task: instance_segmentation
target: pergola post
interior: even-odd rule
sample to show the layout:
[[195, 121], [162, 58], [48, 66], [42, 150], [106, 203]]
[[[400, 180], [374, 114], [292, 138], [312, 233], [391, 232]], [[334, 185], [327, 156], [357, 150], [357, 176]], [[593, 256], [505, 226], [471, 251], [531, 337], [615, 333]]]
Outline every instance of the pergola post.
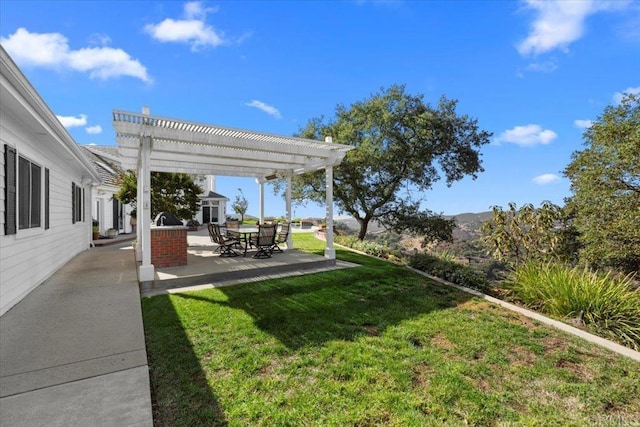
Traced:
[[289, 233], [287, 237], [287, 241], [286, 243], [287, 249], [293, 249], [293, 243], [291, 229], [292, 231], [291, 224], [292, 219], [291, 212], [291, 183], [292, 181], [291, 176], [288, 175], [286, 178], [286, 188], [285, 197], [286, 203], [285, 222], [290, 224]]
[[142, 188], [142, 202], [138, 206], [138, 214], [139, 228], [141, 229], [142, 251], [142, 263], [139, 270], [139, 281], [143, 282], [154, 280], [155, 276], [154, 267], [151, 263], [151, 238], [150, 234], [151, 218], [151, 198], [150, 194], [151, 188], [150, 165], [150, 159], [152, 140], [151, 136], [142, 136], [140, 149], [141, 153], [141, 162], [138, 174], [138, 186]]
[[[326, 180], [326, 247], [324, 253], [326, 259], [335, 259], [336, 257], [335, 250], [333, 244], [333, 166], [325, 166]], [[329, 143], [333, 142], [331, 136], [325, 137], [325, 142]]]
[[[143, 191], [142, 191], [144, 183], [143, 181], [143, 177], [141, 173], [141, 159], [138, 163], [137, 172], [137, 176], [136, 199], [137, 203], [136, 210], [136, 218], [141, 218], [142, 210]], [[135, 246], [136, 254], [136, 260], [142, 260], [142, 223], [137, 221], [136, 232], [136, 242]]]
[[264, 224], [264, 184], [263, 182], [259, 182], [259, 220], [260, 224]]

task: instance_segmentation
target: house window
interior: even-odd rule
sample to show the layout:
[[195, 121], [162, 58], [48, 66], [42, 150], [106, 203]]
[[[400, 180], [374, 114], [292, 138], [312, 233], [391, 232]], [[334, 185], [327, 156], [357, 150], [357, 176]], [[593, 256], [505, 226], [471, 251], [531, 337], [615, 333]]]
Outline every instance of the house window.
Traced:
[[50, 172], [48, 168], [43, 168], [17, 153], [16, 148], [6, 145], [5, 147], [5, 235], [11, 235], [16, 234], [18, 230], [24, 230], [43, 227], [42, 221], [44, 217], [44, 228], [49, 229], [50, 210], [49, 195], [50, 179], [49, 181]]
[[84, 222], [84, 189], [72, 182], [72, 223], [80, 222]]
[[45, 181], [45, 195], [44, 193], [45, 198], [44, 203], [45, 203], [45, 207], [44, 214], [45, 212], [44, 228], [49, 230], [50, 226], [50, 196], [49, 192], [50, 182], [50, 172], [48, 168], [45, 168], [44, 183]]
[[40, 166], [19, 155], [18, 168], [18, 229], [23, 229], [36, 228], [41, 226], [42, 209], [42, 174]]

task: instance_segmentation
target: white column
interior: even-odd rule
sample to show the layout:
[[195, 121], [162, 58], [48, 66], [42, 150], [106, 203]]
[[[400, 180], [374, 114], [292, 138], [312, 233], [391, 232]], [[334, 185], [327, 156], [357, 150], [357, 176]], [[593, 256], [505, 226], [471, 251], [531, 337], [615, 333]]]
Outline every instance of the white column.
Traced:
[[150, 168], [151, 136], [143, 136], [141, 139], [141, 167], [139, 171], [139, 183], [142, 182], [142, 203], [138, 205], [139, 212], [138, 215], [138, 226], [141, 230], [142, 250], [142, 264], [139, 270], [139, 279], [141, 282], [154, 280], [155, 276], [154, 271], [154, 267], [151, 263], [151, 240], [150, 236], [151, 214], [151, 200], [150, 193], [151, 189]]
[[[335, 259], [336, 257], [335, 250], [333, 244], [333, 166], [328, 166], [325, 168], [326, 178], [326, 226], [327, 224], [326, 232], [326, 247], [324, 253], [326, 259]], [[332, 137], [327, 136], [324, 141], [332, 144]]]
[[292, 218], [291, 213], [291, 180], [292, 182], [291, 176], [286, 176], [286, 191], [285, 195], [286, 205], [285, 221], [290, 224], [290, 231], [288, 235], [286, 245], [288, 249], [293, 249], [292, 232], [291, 222]]
[[142, 259], [142, 224], [141, 220], [143, 213], [142, 209], [143, 199], [143, 188], [144, 184], [141, 163], [141, 158], [139, 154], [138, 168], [137, 173], [136, 215], [137, 222], [136, 231], [136, 260], [139, 261]]
[[259, 218], [260, 224], [264, 224], [264, 184], [263, 182], [259, 182]]

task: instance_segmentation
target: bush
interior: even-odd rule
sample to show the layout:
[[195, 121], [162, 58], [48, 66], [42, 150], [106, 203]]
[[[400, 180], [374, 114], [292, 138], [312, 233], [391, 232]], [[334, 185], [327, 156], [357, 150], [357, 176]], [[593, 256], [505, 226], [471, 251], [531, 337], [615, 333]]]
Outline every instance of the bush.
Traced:
[[440, 278], [462, 286], [486, 292], [489, 288], [489, 281], [485, 276], [471, 268], [456, 262], [445, 260], [433, 255], [422, 253], [416, 253], [409, 257], [409, 265], [414, 268]]
[[191, 219], [187, 221], [186, 226], [192, 227], [196, 227], [200, 225], [199, 221], [195, 219]]
[[633, 288], [633, 276], [620, 277], [609, 273], [604, 274], [580, 268], [570, 268], [562, 265], [549, 263], [544, 264], [529, 262], [517, 268], [513, 274], [511, 287], [516, 297], [530, 307], [560, 318], [580, 318], [588, 328], [598, 335], [613, 339], [636, 350], [640, 350], [640, 289]]
[[403, 254], [398, 250], [393, 250], [387, 246], [382, 244], [367, 240], [361, 241], [355, 236], [343, 236], [339, 235], [335, 237], [335, 242], [342, 245], [376, 257], [389, 259], [395, 262], [403, 262]]

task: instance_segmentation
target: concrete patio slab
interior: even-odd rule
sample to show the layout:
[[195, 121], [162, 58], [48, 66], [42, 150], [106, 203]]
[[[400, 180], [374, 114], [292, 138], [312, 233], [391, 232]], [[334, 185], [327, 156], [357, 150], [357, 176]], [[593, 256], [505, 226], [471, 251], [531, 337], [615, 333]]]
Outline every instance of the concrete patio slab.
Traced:
[[141, 283], [140, 289], [142, 297], [146, 297], [168, 292], [174, 292], [178, 289], [198, 289], [223, 286], [251, 281], [262, 280], [293, 275], [307, 274], [334, 269], [356, 267], [356, 264], [326, 258], [321, 255], [311, 254], [292, 249], [285, 249], [282, 253], [274, 252], [271, 257], [258, 259], [252, 258], [255, 249], [248, 251], [246, 256], [242, 256], [242, 249], [237, 249], [241, 256], [233, 257], [222, 257], [216, 251], [217, 245], [211, 242], [207, 229], [194, 232], [189, 232], [187, 236], [187, 265], [177, 267], [155, 268], [155, 280]]

